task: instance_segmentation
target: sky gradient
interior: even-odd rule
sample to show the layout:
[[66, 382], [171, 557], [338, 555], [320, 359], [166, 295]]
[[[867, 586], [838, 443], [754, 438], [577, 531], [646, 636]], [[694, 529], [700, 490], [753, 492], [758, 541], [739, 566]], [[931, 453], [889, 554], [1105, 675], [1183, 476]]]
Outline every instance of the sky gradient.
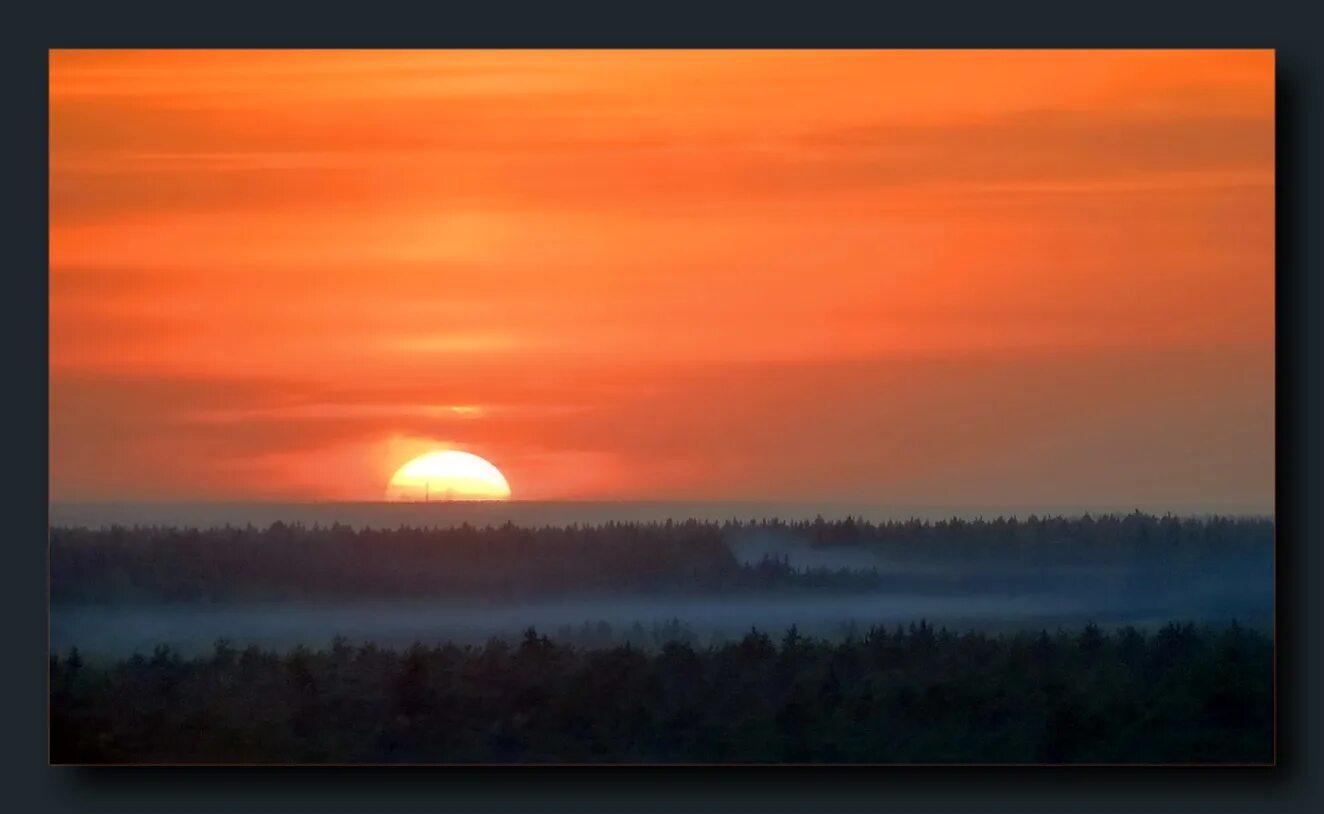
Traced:
[[410, 52], [52, 51], [50, 61], [51, 499], [381, 499], [392, 471], [414, 455], [442, 446], [470, 450], [499, 466], [518, 499], [833, 500], [912, 504], [1273, 506], [1274, 68], [1272, 51]]

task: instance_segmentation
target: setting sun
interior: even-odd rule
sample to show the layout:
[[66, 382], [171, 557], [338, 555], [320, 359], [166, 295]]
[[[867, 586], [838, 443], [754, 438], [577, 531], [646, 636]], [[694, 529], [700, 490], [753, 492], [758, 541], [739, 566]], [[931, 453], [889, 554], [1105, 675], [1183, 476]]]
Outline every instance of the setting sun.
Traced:
[[[1276, 49], [1253, 49], [233, 49], [46, 49], [50, 102], [17, 129], [48, 133], [49, 155], [23, 158], [49, 181], [28, 203], [45, 223], [47, 387], [11, 386], [48, 403], [47, 422], [11, 422], [20, 436], [47, 432], [49, 470], [21, 478], [47, 493], [46, 529], [12, 534], [8, 548], [41, 554], [25, 577], [45, 594], [45, 724], [27, 750], [54, 765], [1277, 765], [1277, 720], [1277, 172], [1279, 139]], [[1299, 90], [1300, 54], [1284, 55], [1285, 91]], [[1301, 185], [1304, 165], [1287, 154], [1283, 174]]]
[[416, 457], [398, 469], [389, 481], [387, 499], [400, 501], [447, 500], [507, 500], [512, 494], [506, 479], [494, 465], [479, 456], [460, 451], [448, 450], [432, 452]]

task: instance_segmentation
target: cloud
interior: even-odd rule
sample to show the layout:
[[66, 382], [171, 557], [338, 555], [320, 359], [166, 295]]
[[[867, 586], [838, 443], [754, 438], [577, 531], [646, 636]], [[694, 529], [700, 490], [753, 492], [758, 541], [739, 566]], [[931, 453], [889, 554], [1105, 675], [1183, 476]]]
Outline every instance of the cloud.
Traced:
[[836, 186], [888, 186], [926, 183], [978, 188], [990, 185], [1081, 181], [1114, 182], [1128, 178], [1235, 171], [1256, 173], [1262, 183], [1272, 183], [1274, 133], [1273, 120], [1262, 115], [1139, 114], [1109, 110], [1045, 110], [1018, 112], [957, 124], [862, 126], [811, 134], [799, 140], [805, 156], [789, 153], [775, 182]]
[[964, 187], [1057, 181], [1116, 181], [1116, 177], [1249, 171], [1270, 180], [1273, 160], [1272, 54], [1263, 53], [842, 53], [635, 53], [189, 54], [61, 54], [52, 59], [51, 121], [52, 213], [68, 224], [134, 212], [258, 210], [325, 204], [379, 206], [385, 203], [531, 211], [551, 206], [592, 210], [688, 208], [725, 203], [784, 201], [933, 184]]

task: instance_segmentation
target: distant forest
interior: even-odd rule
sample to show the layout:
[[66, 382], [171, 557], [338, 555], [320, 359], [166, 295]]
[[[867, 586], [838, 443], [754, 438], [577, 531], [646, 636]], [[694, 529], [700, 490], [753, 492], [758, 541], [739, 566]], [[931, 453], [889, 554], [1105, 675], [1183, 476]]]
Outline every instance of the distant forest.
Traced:
[[609, 523], [601, 525], [533, 528], [510, 525], [482, 527], [366, 529], [275, 524], [269, 527], [53, 529], [51, 533], [50, 591], [53, 602], [206, 601], [257, 599], [483, 597], [500, 599], [594, 593], [693, 593], [736, 590], [806, 590], [973, 589], [988, 582], [1008, 591], [1042, 582], [1045, 569], [1060, 569], [1054, 579], [1064, 584], [1075, 578], [1095, 585], [1104, 572], [1122, 588], [1161, 589], [1166, 582], [1209, 576], [1272, 582], [1274, 522], [1266, 518], [1197, 518], [1159, 517], [1138, 513], [1125, 515], [872, 523], [856, 520]]
[[1273, 644], [1267, 636], [1234, 625], [1216, 630], [1172, 623], [1150, 634], [1129, 627], [1110, 634], [1092, 625], [1073, 633], [957, 634], [922, 623], [893, 631], [877, 628], [838, 643], [803, 637], [792, 628], [776, 641], [760, 631], [705, 649], [675, 640], [655, 650], [623, 646], [583, 649], [550, 640], [530, 628], [517, 644], [494, 639], [485, 646], [415, 646], [402, 652], [337, 640], [324, 650], [297, 648], [284, 654], [218, 642], [212, 655], [186, 660], [166, 647], [116, 663], [94, 663], [74, 651], [51, 657], [51, 758], [55, 763], [488, 762], [688, 763], [729, 762], [1267, 763], [1273, 760]]

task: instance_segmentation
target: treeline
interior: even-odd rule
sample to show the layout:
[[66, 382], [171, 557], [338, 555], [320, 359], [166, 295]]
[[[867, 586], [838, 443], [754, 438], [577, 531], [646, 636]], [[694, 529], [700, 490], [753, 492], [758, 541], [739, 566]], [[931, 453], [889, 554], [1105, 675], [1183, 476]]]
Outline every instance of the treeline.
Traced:
[[793, 628], [776, 641], [761, 632], [702, 649], [678, 640], [655, 650], [624, 646], [586, 650], [552, 641], [530, 629], [518, 644], [494, 640], [483, 646], [415, 646], [403, 652], [336, 640], [325, 650], [296, 649], [282, 654], [218, 642], [211, 656], [185, 660], [167, 648], [117, 663], [91, 664], [74, 651], [51, 658], [51, 758], [56, 763], [580, 762], [1007, 763], [1259, 763], [1273, 760], [1273, 641], [1236, 625], [1214, 630], [1172, 623], [1152, 634], [1128, 628], [1109, 634], [1092, 625], [1073, 632], [1005, 635], [957, 634], [921, 623], [890, 632], [879, 627], [837, 643], [803, 637]]
[[[877, 590], [923, 587], [922, 580], [941, 583], [995, 580], [1012, 588], [1018, 568], [1025, 579], [1037, 579], [1033, 569], [1111, 565], [1148, 578], [1230, 573], [1244, 579], [1271, 579], [1274, 526], [1270, 518], [1160, 518], [1137, 513], [1125, 516], [893, 522], [878, 524], [854, 520], [629, 523], [535, 528], [508, 525], [487, 527], [364, 529], [276, 524], [269, 527], [56, 529], [51, 530], [51, 593], [54, 602], [174, 601], [319, 598], [477, 596], [497, 598], [573, 593], [704, 592], [735, 589], [800, 589]], [[794, 555], [849, 551], [866, 559], [848, 568], [799, 564]], [[764, 552], [758, 559], [736, 557], [734, 550]], [[943, 566], [908, 571], [919, 564]]]

